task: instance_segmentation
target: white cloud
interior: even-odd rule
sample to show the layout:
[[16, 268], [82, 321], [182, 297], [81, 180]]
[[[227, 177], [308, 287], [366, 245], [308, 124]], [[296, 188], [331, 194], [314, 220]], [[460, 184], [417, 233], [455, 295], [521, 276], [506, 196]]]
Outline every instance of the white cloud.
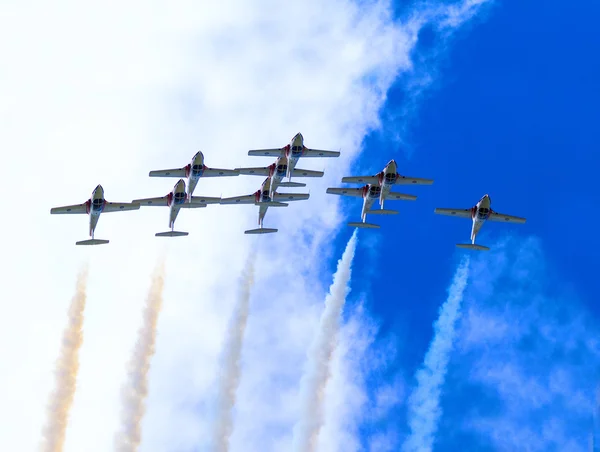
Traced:
[[[480, 287], [468, 287], [466, 298], [470, 313], [463, 318], [459, 333], [459, 353], [453, 359], [457, 362], [456, 377], [462, 381], [462, 387], [453, 394], [457, 401], [464, 396], [463, 389], [483, 391], [489, 398], [482, 400], [470, 397], [468, 402], [462, 401], [468, 429], [477, 433], [486, 444], [491, 444], [499, 450], [547, 451], [552, 450], [586, 451], [592, 426], [593, 405], [600, 354], [591, 344], [590, 338], [597, 337], [598, 331], [575, 295], [564, 291], [564, 282], [554, 276], [539, 240], [512, 238], [504, 240], [502, 246], [493, 246], [489, 255], [473, 261], [473, 273], [480, 275]], [[479, 289], [486, 286], [493, 287], [493, 291]]]
[[[0, 331], [2, 371], [0, 378], [0, 450], [33, 450], [39, 442], [65, 315], [80, 263], [90, 261], [85, 332], [78, 386], [67, 434], [66, 451], [110, 451], [119, 420], [120, 391], [153, 270], [160, 254], [167, 254], [164, 307], [158, 322], [157, 352], [151, 365], [148, 407], [142, 430], [142, 451], [187, 450], [206, 446], [213, 417], [216, 370], [225, 330], [235, 298], [235, 283], [252, 244], [258, 245], [256, 291], [251, 304], [242, 365], [244, 369], [236, 407], [231, 450], [279, 450], [289, 442], [298, 411], [298, 382], [307, 347], [317, 322], [329, 275], [324, 275], [332, 251], [328, 244], [335, 235], [342, 216], [335, 197], [326, 197], [324, 187], [338, 181], [358, 154], [364, 133], [379, 124], [378, 114], [392, 80], [411, 66], [409, 56], [424, 20], [421, 11], [400, 24], [392, 21], [388, 2], [357, 4], [344, 0], [288, 2], [227, 0], [219, 3], [177, 2], [106, 2], [96, 5], [64, 0], [57, 2], [5, 2], [0, 5], [0, 128], [2, 209], [13, 216], [0, 224], [4, 255]], [[280, 227], [278, 235], [254, 239], [241, 233], [256, 221], [256, 209], [216, 206], [181, 213], [176, 228], [191, 232], [186, 239], [160, 240], [152, 234], [167, 229], [167, 208], [101, 216], [95, 237], [111, 239], [109, 246], [78, 249], [73, 242], [86, 237], [86, 217], [50, 217], [51, 206], [83, 202], [100, 182], [109, 201], [165, 195], [176, 181], [148, 179], [148, 170], [184, 165], [199, 148], [204, 152], [207, 165], [221, 167], [268, 164], [267, 160], [246, 157], [248, 148], [282, 146], [299, 130], [309, 146], [343, 150], [338, 161], [305, 161], [303, 167], [327, 170], [323, 180], [310, 181], [311, 200], [268, 213], [264, 225]], [[201, 182], [196, 193], [227, 196], [255, 191], [261, 179], [241, 177]]]

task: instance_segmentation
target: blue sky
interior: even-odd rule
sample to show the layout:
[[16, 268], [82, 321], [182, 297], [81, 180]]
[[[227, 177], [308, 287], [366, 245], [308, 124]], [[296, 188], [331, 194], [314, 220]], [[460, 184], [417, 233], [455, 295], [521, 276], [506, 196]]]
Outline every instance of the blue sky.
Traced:
[[[600, 6], [590, 1], [572, 5], [557, 1], [541, 2], [504, 1], [495, 3], [451, 39], [447, 50], [439, 51], [444, 41], [431, 29], [422, 30], [415, 71], [435, 74], [435, 81], [411, 104], [414, 94], [400, 78], [392, 88], [383, 112], [383, 127], [366, 138], [366, 150], [354, 167], [353, 174], [372, 174], [380, 170], [391, 157], [397, 160], [401, 174], [435, 179], [435, 185], [405, 189], [419, 197], [415, 203], [395, 202], [400, 215], [376, 219], [383, 227], [378, 231], [361, 231], [352, 284], [354, 294], [366, 292], [367, 307], [380, 324], [378, 339], [387, 346], [392, 337], [398, 354], [389, 363], [385, 377], [401, 374], [409, 387], [432, 337], [432, 327], [461, 254], [453, 244], [469, 240], [470, 222], [433, 215], [434, 207], [471, 207], [484, 193], [489, 193], [495, 210], [528, 218], [525, 225], [486, 224], [477, 241], [503, 250], [477, 254], [472, 266], [486, 266], [502, 274], [518, 268], [528, 272], [530, 282], [515, 274], [498, 281], [501, 276], [479, 272], [480, 284], [495, 287], [496, 294], [469, 282], [465, 296], [465, 310], [476, 307], [498, 320], [526, 322], [533, 346], [520, 336], [489, 349], [485, 338], [475, 345], [463, 345], [469, 327], [465, 316], [459, 321], [457, 347], [453, 353], [441, 405], [444, 412], [434, 450], [562, 450], [584, 450], [589, 432], [590, 406], [566, 409], [559, 395], [552, 394], [546, 402], [534, 408], [531, 400], [514, 400], [468, 366], [493, 359], [511, 366], [518, 362], [519, 374], [546, 388], [546, 374], [560, 368], [572, 386], [568, 390], [579, 391], [590, 402], [597, 376], [598, 350], [584, 345], [597, 329], [599, 279], [596, 274], [599, 241], [593, 227], [598, 216], [593, 205], [598, 195], [594, 174], [600, 166], [598, 120], [600, 61], [595, 56], [600, 46], [600, 36], [594, 25]], [[523, 442], [510, 445], [498, 438], [512, 429], [493, 437], [490, 426], [473, 428], [473, 413], [481, 413], [481, 425], [494, 418], [498, 426], [524, 424], [529, 430], [519, 437]], [[565, 437], [575, 442], [569, 446], [561, 439], [538, 441], [545, 422], [552, 418], [564, 429]], [[567, 345], [541, 337], [543, 327], [552, 327], [561, 338], [581, 341], [576, 355]], [[406, 408], [401, 403], [386, 422], [391, 426], [405, 424]], [[360, 216], [360, 202], [347, 202], [349, 215]], [[340, 247], [344, 246], [350, 231], [340, 232]], [[520, 253], [533, 249], [533, 255], [519, 261]], [[370, 425], [362, 431], [366, 438], [372, 431]], [[380, 384], [379, 375], [373, 376], [372, 385]], [[395, 135], [403, 130], [401, 144]]]
[[[4, 241], [0, 327], [0, 356], [0, 450], [35, 450], [47, 420], [60, 419], [46, 404], [60, 383], [54, 374], [77, 273], [85, 262], [90, 268], [77, 386], [66, 432], [65, 451], [105, 451], [114, 448], [114, 435], [128, 424], [121, 388], [139, 374], [130, 368], [152, 274], [160, 257], [167, 255], [163, 308], [157, 322], [157, 345], [148, 376], [147, 410], [141, 424], [143, 452], [208, 450], [218, 432], [216, 419], [233, 419], [230, 451], [290, 451], [297, 423], [322, 419], [319, 444], [324, 451], [399, 451], [419, 415], [425, 417], [437, 450], [585, 450], [599, 358], [595, 223], [596, 120], [599, 115], [597, 5], [483, 0], [399, 2], [391, 7], [388, 0], [226, 0], [205, 6], [191, 0], [144, 5], [107, 3], [93, 8], [71, 0], [60, 0], [58, 4], [3, 2], [0, 11], [0, 61], [0, 138], [3, 190], [34, 201], [18, 217], [19, 239]], [[340, 159], [307, 160], [298, 167], [325, 171], [324, 177], [306, 181], [311, 200], [268, 211], [264, 226], [280, 228], [278, 234], [260, 237], [248, 317], [241, 316], [240, 279], [257, 242], [242, 231], [256, 225], [256, 207], [215, 206], [180, 213], [175, 227], [191, 234], [179, 240], [159, 241], [153, 234], [167, 227], [167, 209], [148, 209], [100, 218], [97, 237], [111, 239], [107, 247], [76, 247], [73, 242], [86, 237], [86, 218], [48, 215], [50, 207], [82, 202], [100, 182], [110, 202], [167, 194], [176, 181], [146, 177], [149, 170], [183, 166], [201, 149], [209, 167], [267, 166], [272, 160], [247, 156], [248, 149], [285, 145], [299, 131], [309, 147], [342, 150]], [[433, 186], [407, 187], [419, 200], [385, 205], [400, 211], [398, 216], [374, 218], [383, 227], [378, 231], [360, 231], [342, 328], [330, 327], [324, 342], [338, 346], [326, 363], [324, 399], [320, 389], [306, 397], [299, 391], [311, 357], [311, 343], [325, 331], [319, 319], [337, 263], [353, 231], [344, 222], [359, 219], [360, 201], [325, 194], [343, 175], [376, 173], [393, 157], [404, 175], [436, 179]], [[477, 240], [493, 250], [472, 255], [468, 272], [456, 272], [463, 255], [454, 246], [469, 239], [470, 222], [432, 214], [435, 207], [469, 207], [488, 192], [497, 211], [528, 217], [525, 225], [486, 224]], [[262, 179], [242, 176], [228, 180], [204, 180], [194, 194], [233, 196], [255, 192]], [[424, 394], [436, 405], [438, 388], [441, 413], [414, 408]], [[226, 345], [245, 324], [243, 344], [228, 356]], [[307, 419], [302, 408], [309, 399], [324, 416]], [[26, 161], [44, 169], [45, 178], [25, 175]], [[223, 381], [236, 388], [234, 401], [217, 392]], [[15, 222], [0, 222], [3, 237], [15, 237]], [[240, 362], [236, 372], [228, 372], [223, 362]], [[445, 370], [427, 381], [429, 367]], [[217, 417], [215, 407], [223, 408], [227, 416]]]

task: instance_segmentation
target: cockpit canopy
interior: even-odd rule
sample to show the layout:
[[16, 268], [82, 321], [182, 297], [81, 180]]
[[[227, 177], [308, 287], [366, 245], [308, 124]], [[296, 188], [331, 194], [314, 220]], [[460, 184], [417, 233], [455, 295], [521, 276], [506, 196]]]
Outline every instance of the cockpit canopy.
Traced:
[[374, 196], [378, 196], [379, 195], [381, 191], [381, 187], [377, 185], [372, 185], [370, 188], [370, 194]]
[[98, 210], [102, 208], [104, 204], [104, 199], [100, 199], [96, 198], [97, 199], [93, 199], [92, 204], [93, 210]]
[[394, 173], [386, 173], [385, 176], [385, 180], [389, 182], [392, 182], [396, 180], [397, 175]]
[[478, 215], [479, 213], [479, 216], [483, 218], [483, 217], [487, 218], [488, 217], [490, 213], [490, 209], [489, 208], [481, 207], [483, 208], [479, 208]]
[[303, 146], [294, 146], [296, 145], [292, 146], [291, 150], [294, 152], [299, 152], [303, 150]]
[[184, 201], [186, 197], [186, 193], [184, 192], [176, 192], [174, 196], [175, 203], [180, 203]]
[[277, 172], [281, 173], [283, 172], [287, 172], [287, 165], [285, 164], [281, 164], [277, 165]]
[[203, 171], [203, 165], [195, 164], [192, 167], [192, 174], [195, 175], [201, 174]]

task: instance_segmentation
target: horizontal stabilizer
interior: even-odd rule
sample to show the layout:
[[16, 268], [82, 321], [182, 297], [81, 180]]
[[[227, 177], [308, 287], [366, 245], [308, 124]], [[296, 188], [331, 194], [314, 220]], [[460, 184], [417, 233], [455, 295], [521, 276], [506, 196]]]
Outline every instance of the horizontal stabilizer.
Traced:
[[281, 187], [293, 188], [298, 187], [305, 187], [306, 185], [305, 183], [293, 182], [289, 181], [291, 182], [282, 182], [278, 185]]
[[97, 239], [88, 239], [90, 240], [85, 240], [76, 242], [76, 245], [98, 245], [105, 244], [109, 243], [109, 240]]
[[289, 204], [281, 202], [274, 201], [271, 201], [267, 202], [257, 202], [254, 204], [258, 206], [273, 207], [281, 207], [288, 206]]
[[364, 228], [375, 229], [379, 229], [380, 227], [379, 225], [367, 223], [357, 222], [349, 222], [347, 225], [351, 227]]
[[257, 229], [247, 230], [246, 229], [245, 234], [261, 234], [274, 233], [278, 231], [278, 229], [266, 228], [259, 228]]
[[455, 245], [459, 248], [476, 250], [487, 251], [491, 249], [488, 247], [476, 244], [457, 244]]
[[202, 208], [207, 207], [207, 204], [199, 204], [187, 202], [186, 202], [179, 205], [177, 206], [180, 208], [184, 208], [188, 209], [195, 208]]
[[160, 237], [170, 237], [187, 236], [188, 234], [188, 232], [175, 231], [166, 231], [168, 232], [156, 233], [155, 236]]
[[395, 210], [380, 209], [376, 209], [374, 210], [370, 210], [366, 213], [370, 215], [376, 214], [383, 215], [394, 215], [399, 213], [399, 212]]

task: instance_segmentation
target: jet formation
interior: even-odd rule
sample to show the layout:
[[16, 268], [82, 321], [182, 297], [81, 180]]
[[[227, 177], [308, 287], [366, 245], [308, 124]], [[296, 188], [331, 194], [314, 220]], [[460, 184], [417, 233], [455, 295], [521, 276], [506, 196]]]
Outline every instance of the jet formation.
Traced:
[[[278, 188], [294, 188], [305, 187], [306, 183], [293, 181], [291, 179], [322, 177], [325, 172], [296, 168], [298, 161], [302, 158], [329, 158], [341, 156], [339, 151], [311, 149], [305, 146], [302, 134], [298, 132], [290, 142], [281, 148], [255, 149], [248, 152], [249, 156], [276, 157], [275, 162], [265, 167], [222, 169], [206, 167], [203, 152], [197, 152], [185, 167], [150, 171], [149, 177], [171, 177], [179, 179], [170, 192], [160, 197], [135, 199], [131, 202], [108, 202], [104, 197], [104, 189], [100, 184], [94, 189], [90, 198], [85, 203], [52, 208], [50, 214], [87, 214], [89, 218], [89, 239], [76, 242], [76, 245], [93, 245], [108, 244], [109, 240], [95, 239], [94, 234], [101, 213], [137, 210], [142, 206], [161, 206], [169, 208], [169, 231], [155, 233], [157, 237], [187, 236], [189, 232], [175, 231], [174, 226], [180, 209], [206, 208], [208, 204], [235, 205], [240, 203], [258, 206], [258, 228], [246, 230], [244, 234], [260, 234], [275, 233], [279, 229], [263, 227], [263, 223], [268, 207], [287, 207], [289, 201], [309, 200], [309, 193], [279, 193]], [[333, 187], [326, 189], [329, 194], [362, 198], [361, 221], [348, 222], [349, 227], [379, 229], [379, 225], [367, 222], [367, 215], [395, 215], [398, 211], [384, 208], [385, 201], [415, 201], [417, 196], [393, 191], [396, 186], [411, 185], [432, 185], [434, 180], [406, 176], [399, 174], [395, 160], [390, 160], [380, 173], [368, 176], [348, 176], [342, 178], [342, 183], [365, 184], [359, 188]], [[455, 245], [460, 248], [484, 251], [490, 248], [474, 242], [485, 220], [498, 221], [522, 224], [526, 222], [525, 218], [499, 213], [491, 209], [491, 198], [486, 193], [473, 207], [465, 209], [436, 208], [433, 213], [472, 219], [471, 243]], [[252, 175], [266, 177], [258, 190], [250, 194], [226, 198], [218, 197], [196, 196], [194, 192], [200, 180], [209, 177], [226, 177], [239, 175]], [[380, 208], [373, 208], [377, 201]]]

